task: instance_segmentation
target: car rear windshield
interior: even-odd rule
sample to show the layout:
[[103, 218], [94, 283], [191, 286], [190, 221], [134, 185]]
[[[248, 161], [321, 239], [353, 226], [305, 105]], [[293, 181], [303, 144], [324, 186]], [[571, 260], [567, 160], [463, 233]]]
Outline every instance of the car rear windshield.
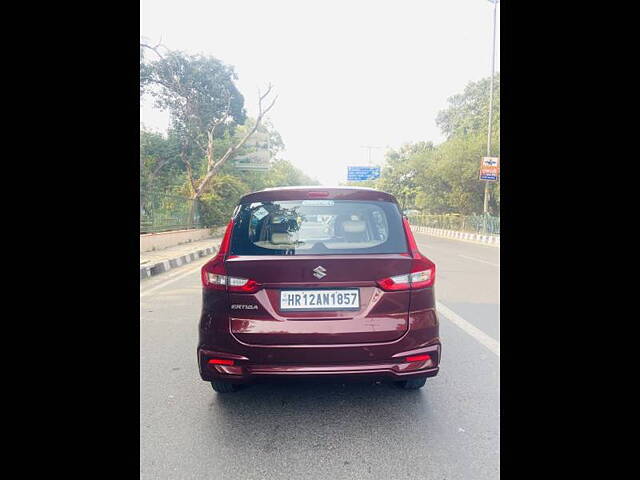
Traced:
[[330, 200], [288, 200], [280, 201], [256, 202], [239, 206], [234, 217], [234, 226], [230, 248], [231, 255], [295, 255], [376, 254], [407, 253], [407, 246], [400, 211], [395, 203], [380, 201]]

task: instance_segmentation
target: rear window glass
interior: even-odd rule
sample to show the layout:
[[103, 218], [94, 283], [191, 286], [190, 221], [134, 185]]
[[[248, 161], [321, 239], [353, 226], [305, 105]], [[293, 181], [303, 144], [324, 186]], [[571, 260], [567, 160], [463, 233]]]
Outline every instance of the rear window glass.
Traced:
[[322, 200], [289, 200], [285, 201], [257, 202], [240, 205], [234, 218], [235, 224], [231, 240], [230, 253], [236, 255], [307, 255], [405, 253], [407, 249], [400, 212], [396, 204], [382, 201]]

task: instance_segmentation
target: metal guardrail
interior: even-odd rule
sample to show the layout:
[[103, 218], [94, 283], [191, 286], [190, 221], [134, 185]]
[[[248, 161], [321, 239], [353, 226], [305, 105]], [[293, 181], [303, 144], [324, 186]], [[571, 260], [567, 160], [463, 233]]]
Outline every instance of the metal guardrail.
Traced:
[[421, 215], [412, 215], [408, 216], [409, 221], [412, 225], [458, 231], [472, 233], [481, 234], [500, 235], [500, 217], [486, 215], [470, 215], [466, 216], [453, 214], [433, 215], [423, 214]]
[[152, 233], [166, 231], [178, 230], [190, 228], [202, 228], [198, 212], [199, 212], [198, 203], [190, 198], [156, 191], [140, 191], [140, 233]]

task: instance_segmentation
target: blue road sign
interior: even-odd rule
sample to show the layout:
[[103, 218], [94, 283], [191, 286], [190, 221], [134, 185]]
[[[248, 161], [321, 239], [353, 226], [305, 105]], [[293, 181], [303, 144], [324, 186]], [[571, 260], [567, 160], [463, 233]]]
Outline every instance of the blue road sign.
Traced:
[[491, 175], [483, 174], [480, 176], [480, 180], [495, 181], [497, 181], [497, 176], [495, 175]]
[[380, 167], [366, 166], [349, 166], [348, 169], [347, 181], [358, 181], [371, 180], [376, 179], [380, 177]]

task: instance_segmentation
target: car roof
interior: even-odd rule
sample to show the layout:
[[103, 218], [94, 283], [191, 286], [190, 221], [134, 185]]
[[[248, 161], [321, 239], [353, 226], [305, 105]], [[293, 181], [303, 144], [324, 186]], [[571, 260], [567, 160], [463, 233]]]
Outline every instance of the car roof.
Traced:
[[[239, 202], [243, 204], [247, 203], [267, 201], [301, 200], [310, 198], [321, 199], [357, 200], [384, 201], [398, 203], [394, 196], [385, 192], [371, 188], [363, 187], [339, 186], [291, 186], [285, 187], [268, 188], [260, 191], [250, 193], [243, 196]], [[322, 192], [324, 196], [309, 196], [309, 192]]]

